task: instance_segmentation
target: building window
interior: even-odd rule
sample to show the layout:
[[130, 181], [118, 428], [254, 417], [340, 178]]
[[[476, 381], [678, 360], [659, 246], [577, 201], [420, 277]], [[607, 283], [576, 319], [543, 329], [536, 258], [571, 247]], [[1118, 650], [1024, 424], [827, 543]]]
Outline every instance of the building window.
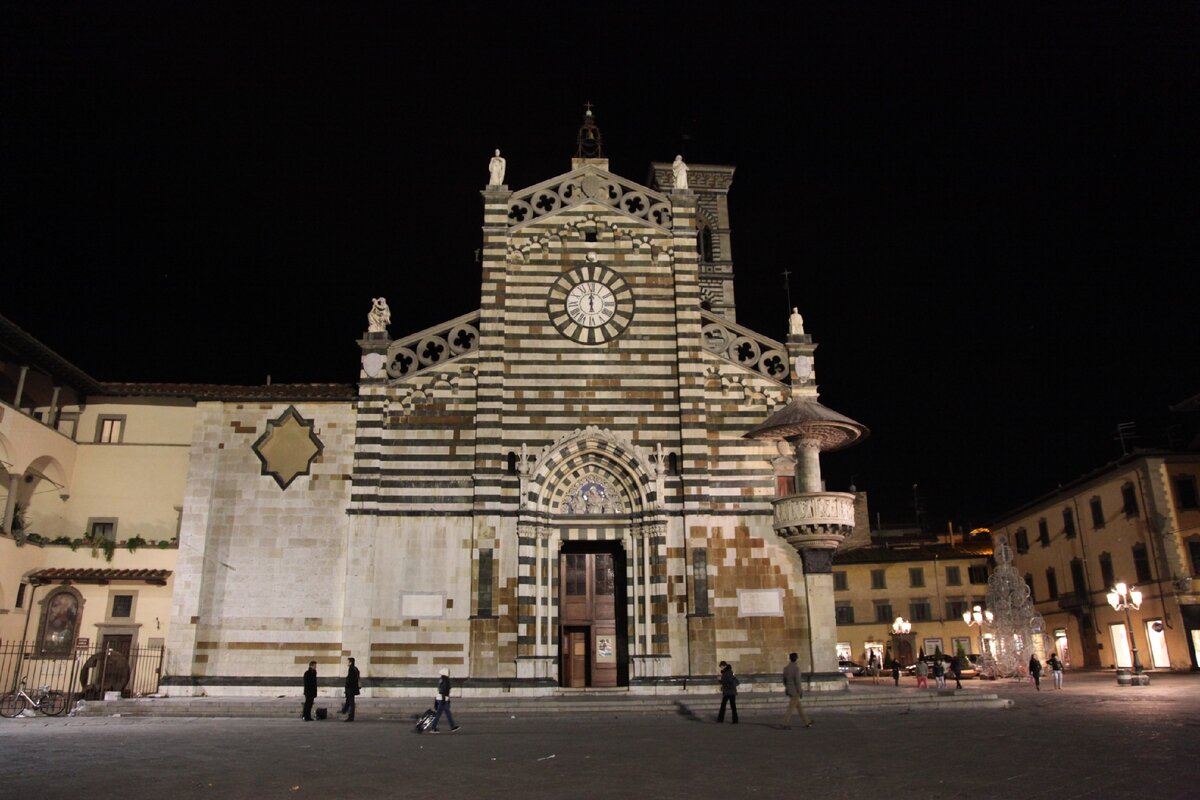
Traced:
[[477, 616], [483, 618], [491, 618], [493, 614], [493, 587], [494, 553], [492, 549], [482, 549], [479, 551], [478, 570]]
[[595, 558], [595, 574], [594, 578], [595, 586], [595, 596], [600, 597], [612, 597], [615, 590], [615, 572], [612, 554], [597, 554]]
[[918, 588], [919, 587], [924, 587], [924, 573], [923, 568], [909, 568], [910, 578], [910, 587]]
[[854, 610], [852, 605], [848, 604], [838, 604], [835, 608], [835, 614], [836, 624], [840, 625], [847, 624], [854, 624]]
[[978, 566], [970, 566], [968, 569], [968, 577], [971, 584], [988, 584], [988, 571], [985, 565]]
[[1094, 529], [1100, 529], [1105, 527], [1105, 520], [1102, 505], [1100, 497], [1096, 496], [1091, 498], [1089, 505]]
[[1058, 599], [1058, 590], [1056, 574], [1054, 568], [1048, 568], [1046, 571], [1046, 576], [1048, 591], [1048, 595], [1049, 599]]
[[117, 518], [89, 518], [87, 530], [91, 541], [99, 541], [104, 540], [115, 542], [116, 540]]
[[583, 554], [567, 554], [566, 559], [566, 575], [565, 588], [567, 596], [587, 596], [587, 556]]
[[1149, 583], [1152, 579], [1148, 551], [1145, 545], [1141, 544], [1137, 544], [1132, 547], [1132, 553], [1136, 574], [1136, 580], [1140, 583]]
[[1042, 547], [1048, 547], [1050, 542], [1048, 525], [1047, 521], [1043, 516], [1038, 523], [1038, 540]]
[[585, 242], [593, 243], [597, 242], [597, 232], [593, 229], [594, 230], [589, 230], [584, 233]]
[[126, 415], [101, 415], [97, 420], [96, 443], [123, 443], [123, 433]]
[[1070, 566], [1073, 590], [1080, 598], [1087, 600], [1088, 595], [1084, 565], [1081, 559], [1076, 558], [1072, 560]]
[[881, 569], [874, 570], [871, 570], [871, 589], [882, 589], [886, 588], [885, 570]]
[[713, 237], [711, 229], [706, 226], [701, 228], [699, 237], [700, 241], [701, 260], [707, 262], [713, 262]]
[[875, 602], [875, 622], [880, 623], [890, 624], [893, 622], [892, 607], [890, 602]]
[[119, 594], [113, 596], [112, 601], [111, 618], [129, 618], [132, 616], [133, 602], [133, 595], [127, 594]]
[[1137, 498], [1135, 489], [1132, 483], [1127, 483], [1121, 488], [1122, 496], [1123, 513], [1127, 517], [1133, 517], [1137, 516], [1139, 512]]
[[1192, 565], [1192, 576], [1200, 575], [1200, 539], [1192, 539], [1188, 541], [1188, 547]]
[[56, 425], [57, 430], [64, 435], [73, 440], [76, 438], [79, 416], [79, 412], [60, 412]]
[[24, 608], [24, 601], [26, 590], [28, 584], [23, 582], [19, 584], [15, 600], [15, 608]]
[[707, 548], [698, 548], [693, 551], [693, 577], [695, 604], [695, 613], [700, 616], [705, 616], [709, 614], [708, 598], [707, 565]]
[[946, 620], [958, 620], [962, 619], [963, 614], [969, 610], [966, 602], [961, 599], [951, 599], [946, 602]]
[[514, 451], [510, 451], [507, 456], [507, 473], [510, 475], [514, 475], [518, 474], [518, 454]]
[[1072, 510], [1069, 508], [1063, 508], [1063, 519], [1064, 531], [1067, 538], [1074, 538], [1076, 534], [1076, 528]]
[[1034, 588], [1034, 580], [1032, 574], [1026, 574], [1024, 577], [1024, 581], [1029, 589], [1031, 601], [1036, 602], [1036, 594]]
[[1025, 528], [1021, 528], [1016, 531], [1015, 538], [1016, 548], [1018, 553], [1023, 554], [1028, 553], [1029, 549], [1028, 537]]
[[38, 638], [38, 650], [40, 655], [47, 656], [57, 655], [62, 656], [69, 655], [74, 647], [81, 616], [81, 596], [70, 588], [62, 588], [48, 595], [44, 603]]
[[946, 585], [955, 586], [961, 585], [961, 577], [960, 568], [957, 566], [948, 566], [946, 569]]
[[846, 591], [848, 588], [848, 584], [847, 573], [844, 571], [833, 571], [833, 577], [834, 587], [835, 591]]
[[1192, 475], [1176, 475], [1173, 480], [1177, 509], [1195, 509], [1200, 507], [1198, 500], [1196, 478]]
[[927, 600], [914, 600], [910, 605], [910, 614], [912, 622], [929, 621], [932, 619], [931, 606]]
[[1115, 585], [1115, 575], [1111, 556], [1108, 552], [1100, 553], [1099, 559], [1099, 563], [1102, 575], [1102, 580], [1106, 589]]

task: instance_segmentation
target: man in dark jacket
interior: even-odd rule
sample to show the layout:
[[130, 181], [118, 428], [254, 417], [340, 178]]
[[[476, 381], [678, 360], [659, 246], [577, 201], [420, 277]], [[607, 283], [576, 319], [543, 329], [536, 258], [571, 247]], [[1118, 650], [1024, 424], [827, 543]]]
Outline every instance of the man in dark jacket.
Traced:
[[451, 732], [458, 730], [460, 726], [456, 725], [450, 709], [450, 694], [451, 688], [448, 668], [442, 668], [439, 672], [439, 680], [435, 705], [437, 714], [430, 728], [430, 733], [439, 733], [438, 724], [444, 714], [451, 727]]
[[355, 698], [360, 692], [360, 674], [358, 669], [355, 665], [355, 658], [348, 658], [349, 666], [345, 681], [345, 699], [343, 707], [340, 713], [345, 714], [347, 723], [354, 721], [355, 713]]
[[738, 724], [738, 715], [736, 707], [736, 699], [738, 680], [733, 673], [732, 668], [727, 662], [721, 661], [719, 665], [721, 670], [719, 678], [722, 694], [722, 700], [717, 722], [723, 724], [727, 703], [732, 711], [732, 724]]
[[310, 661], [307, 670], [304, 674], [303, 679], [303, 689], [305, 701], [303, 706], [302, 719], [305, 721], [312, 721], [311, 711], [317, 692], [317, 682], [316, 661]]

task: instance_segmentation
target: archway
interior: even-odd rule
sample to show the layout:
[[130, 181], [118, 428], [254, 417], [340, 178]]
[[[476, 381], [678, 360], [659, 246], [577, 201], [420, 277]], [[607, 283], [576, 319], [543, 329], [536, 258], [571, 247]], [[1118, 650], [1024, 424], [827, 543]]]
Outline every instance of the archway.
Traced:
[[543, 450], [530, 471], [523, 495], [526, 502], [518, 523], [522, 576], [520, 639], [524, 641], [523, 656], [536, 666], [527, 673], [564, 685], [591, 687], [627, 685], [634, 675], [630, 661], [653, 652], [659, 637], [659, 612], [651, 613], [651, 604], [666, 600], [652, 593], [652, 585], [661, 586], [665, 578], [665, 538], [658, 508], [658, 465], [642, 449], [610, 431], [591, 428], [571, 434]]

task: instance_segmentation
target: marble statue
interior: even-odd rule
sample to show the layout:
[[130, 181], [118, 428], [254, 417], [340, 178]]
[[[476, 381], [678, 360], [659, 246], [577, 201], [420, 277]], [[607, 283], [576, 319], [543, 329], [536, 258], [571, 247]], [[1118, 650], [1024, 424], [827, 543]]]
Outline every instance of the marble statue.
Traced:
[[793, 307], [792, 312], [789, 318], [789, 326], [788, 331], [789, 335], [798, 336], [804, 335], [803, 318], [799, 313], [798, 308]]
[[672, 165], [672, 172], [674, 179], [674, 189], [688, 189], [688, 180], [687, 178], [688, 166], [684, 163], [682, 155], [677, 155]]
[[368, 333], [374, 333], [381, 332], [386, 333], [391, 321], [390, 310], [384, 297], [372, 298], [372, 307], [368, 315]]
[[505, 176], [506, 166], [506, 160], [501, 155], [499, 149], [496, 149], [494, 155], [490, 161], [489, 166], [489, 185], [497, 186], [503, 185]]

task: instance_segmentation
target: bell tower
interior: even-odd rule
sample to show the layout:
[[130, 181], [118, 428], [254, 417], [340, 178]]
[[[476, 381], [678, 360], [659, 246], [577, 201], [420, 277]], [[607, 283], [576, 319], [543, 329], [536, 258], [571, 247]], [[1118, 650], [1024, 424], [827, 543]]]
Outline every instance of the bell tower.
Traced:
[[[688, 184], [695, 197], [696, 250], [699, 263], [699, 282], [701, 307], [732, 322], [736, 322], [736, 306], [728, 204], [728, 192], [731, 186], [735, 168], [731, 166], [693, 163], [688, 162]], [[648, 184], [658, 191], [669, 191], [673, 184], [672, 165], [668, 162], [654, 162], [651, 166]]]

